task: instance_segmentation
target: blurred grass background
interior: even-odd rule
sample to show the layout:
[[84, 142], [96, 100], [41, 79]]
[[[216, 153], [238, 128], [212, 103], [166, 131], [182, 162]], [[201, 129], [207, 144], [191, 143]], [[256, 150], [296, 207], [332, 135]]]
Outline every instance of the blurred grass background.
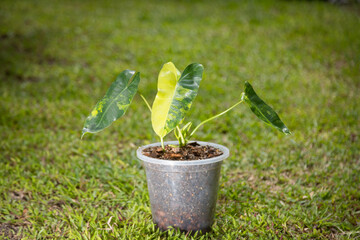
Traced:
[[[196, 123], [229, 107], [239, 99], [245, 80], [251, 82], [258, 94], [276, 110], [294, 134], [286, 137], [260, 122], [245, 106], [240, 106], [221, 118], [205, 125], [196, 135], [195, 139], [223, 144], [231, 150], [231, 157], [223, 164], [221, 184], [213, 232], [193, 239], [235, 239], [240, 238], [285, 239], [352, 239], [360, 236], [360, 161], [359, 146], [360, 28], [360, 8], [358, 4], [339, 6], [325, 2], [301, 1], [123, 1], [1, 1], [0, 6], [0, 157], [0, 237], [7, 239], [48, 239], [59, 238], [84, 239], [185, 239], [190, 237], [175, 231], [169, 235], [159, 232], [152, 223], [144, 169], [134, 155], [138, 146], [158, 141], [151, 128], [150, 115], [146, 107], [137, 95], [125, 117], [101, 133], [80, 139], [83, 122], [98, 99], [102, 97], [118, 73], [127, 68], [141, 71], [140, 91], [152, 102], [156, 92], [157, 75], [163, 63], [173, 61], [181, 71], [190, 63], [199, 62], [205, 66], [205, 75], [189, 119]], [[173, 140], [172, 133], [166, 140]]]

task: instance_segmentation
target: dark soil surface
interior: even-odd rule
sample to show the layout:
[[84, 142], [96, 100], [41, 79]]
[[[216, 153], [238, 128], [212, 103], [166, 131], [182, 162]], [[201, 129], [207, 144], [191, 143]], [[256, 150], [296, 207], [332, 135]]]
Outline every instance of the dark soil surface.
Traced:
[[211, 146], [205, 145], [207, 146], [202, 146], [196, 142], [192, 142], [181, 148], [168, 145], [165, 146], [165, 151], [160, 147], [150, 147], [143, 150], [143, 154], [146, 156], [159, 159], [170, 160], [178, 160], [176, 161], [183, 160], [183, 161], [198, 160], [212, 158], [223, 154], [224, 153], [220, 150]]

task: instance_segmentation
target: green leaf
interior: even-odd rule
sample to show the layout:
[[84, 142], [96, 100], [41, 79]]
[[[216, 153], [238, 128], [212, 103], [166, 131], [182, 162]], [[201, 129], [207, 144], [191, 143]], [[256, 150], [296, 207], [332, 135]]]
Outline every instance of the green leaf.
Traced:
[[277, 129], [285, 134], [292, 134], [289, 130], [281, 120], [276, 112], [261, 99], [255, 92], [252, 86], [246, 80], [245, 85], [245, 101], [249, 104], [250, 108], [255, 115], [260, 119], [269, 125]]
[[109, 88], [105, 95], [95, 106], [90, 114], [87, 118], [84, 125], [82, 132], [82, 137], [87, 133], [94, 133], [98, 132], [111, 125], [111, 123], [124, 115], [128, 108], [138, 89], [138, 85], [140, 81], [140, 74], [141, 73], [129, 70], [124, 70], [126, 71], [121, 72], [116, 79]]
[[173, 63], [169, 62], [164, 65], [159, 74], [158, 81], [158, 91], [152, 107], [152, 125], [155, 132], [161, 139], [181, 123], [190, 107], [197, 94], [200, 82], [202, 78], [203, 68], [202, 64], [194, 63], [187, 66], [182, 74], [178, 71]]

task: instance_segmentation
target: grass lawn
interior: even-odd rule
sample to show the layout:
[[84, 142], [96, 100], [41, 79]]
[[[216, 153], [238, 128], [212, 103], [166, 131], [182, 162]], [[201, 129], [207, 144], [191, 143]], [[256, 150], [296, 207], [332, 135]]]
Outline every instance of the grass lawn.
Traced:
[[[300, 1], [244, 1], [240, 2], [220, 1], [138, 1], [0, 1], [0, 239], [11, 239], [190, 239], [187, 235], [175, 231], [169, 236], [156, 230], [152, 220], [144, 169], [134, 154], [138, 147], [158, 140], [151, 127], [149, 110], [137, 94], [125, 117], [103, 132], [80, 139], [83, 123], [92, 108], [120, 72], [126, 68], [141, 71], [140, 91], [152, 102], [156, 92], [157, 75], [163, 63], [172, 61], [181, 69], [193, 62], [202, 63], [206, 69], [199, 93], [188, 119], [197, 123], [237, 102], [246, 80], [252, 84], [260, 96], [278, 112], [294, 135], [285, 136], [261, 122], [242, 104], [221, 118], [205, 125], [198, 132], [194, 139], [223, 144], [231, 150], [231, 156], [223, 163], [215, 220], [212, 232], [193, 239], [352, 239], [360, 237], [360, 97], [360, 5], [337, 6], [324, 2]], [[165, 140], [175, 140], [171, 133]]]

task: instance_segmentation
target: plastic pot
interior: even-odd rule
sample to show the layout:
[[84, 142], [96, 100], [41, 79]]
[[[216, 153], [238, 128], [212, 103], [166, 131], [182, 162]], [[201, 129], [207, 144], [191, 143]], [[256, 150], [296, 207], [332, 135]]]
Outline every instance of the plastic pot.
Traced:
[[[210, 230], [213, 223], [216, 204], [219, 181], [221, 165], [222, 161], [229, 156], [229, 150], [224, 146], [212, 143], [196, 141], [201, 145], [207, 145], [212, 146], [221, 150], [223, 154], [217, 157], [202, 160], [184, 161], [164, 160], [148, 157], [142, 154], [143, 149], [155, 146], [160, 146], [160, 143], [151, 144], [141, 147], [137, 150], [137, 157], [142, 160], [145, 167], [152, 212], [153, 222], [162, 230], [166, 230], [170, 227], [178, 228], [183, 231], [199, 231], [206, 232]], [[177, 145], [176, 141], [164, 143], [169, 144]]]

